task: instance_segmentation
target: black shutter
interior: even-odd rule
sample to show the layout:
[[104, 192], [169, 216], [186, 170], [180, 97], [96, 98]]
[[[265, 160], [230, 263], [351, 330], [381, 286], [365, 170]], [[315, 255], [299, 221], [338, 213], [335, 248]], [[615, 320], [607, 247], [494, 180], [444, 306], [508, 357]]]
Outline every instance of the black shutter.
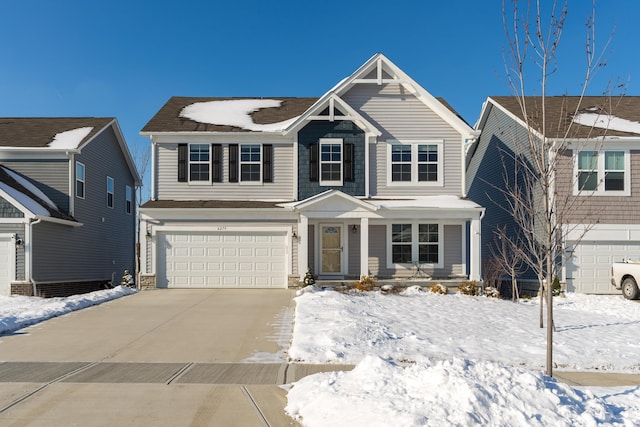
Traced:
[[222, 155], [222, 148], [221, 144], [212, 144], [211, 148], [212, 152], [212, 182], [222, 182], [222, 169], [221, 165], [222, 165], [221, 161]]
[[273, 182], [273, 145], [269, 144], [263, 146], [263, 182], [269, 183]]
[[178, 163], [177, 168], [178, 182], [188, 182], [188, 144], [178, 144]]
[[229, 182], [238, 182], [238, 144], [229, 144]]
[[354, 148], [354, 144], [350, 143], [344, 143], [344, 147], [343, 178], [344, 181], [348, 181], [350, 182], [354, 181], [353, 160]]
[[319, 154], [319, 143], [311, 143], [309, 149], [309, 178], [311, 182], [316, 182], [320, 180], [318, 175], [319, 171], [319, 160], [318, 162]]

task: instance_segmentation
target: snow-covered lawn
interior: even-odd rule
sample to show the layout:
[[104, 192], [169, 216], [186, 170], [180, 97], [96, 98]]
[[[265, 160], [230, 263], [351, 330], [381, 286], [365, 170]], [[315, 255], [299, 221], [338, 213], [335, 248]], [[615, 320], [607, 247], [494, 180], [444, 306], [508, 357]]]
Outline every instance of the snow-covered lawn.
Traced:
[[[319, 374], [299, 380], [288, 393], [287, 412], [309, 426], [382, 426], [441, 425], [542, 426], [640, 425], [640, 388], [572, 388], [543, 375], [546, 346], [546, 329], [539, 329], [539, 305], [537, 299], [518, 303], [490, 298], [459, 295], [439, 295], [411, 289], [400, 295], [385, 295], [379, 292], [346, 294], [309, 288], [297, 296], [293, 341], [288, 353], [291, 360], [310, 363], [345, 363], [358, 365], [354, 371]], [[556, 370], [605, 371], [640, 373], [640, 304], [617, 296], [596, 296], [569, 294], [564, 298], [555, 298], [554, 362]]]
[[0, 334], [6, 334], [51, 318], [65, 314], [72, 311], [78, 310], [137, 292], [136, 290], [118, 285], [116, 288], [61, 298], [48, 298], [13, 296], [0, 296]]

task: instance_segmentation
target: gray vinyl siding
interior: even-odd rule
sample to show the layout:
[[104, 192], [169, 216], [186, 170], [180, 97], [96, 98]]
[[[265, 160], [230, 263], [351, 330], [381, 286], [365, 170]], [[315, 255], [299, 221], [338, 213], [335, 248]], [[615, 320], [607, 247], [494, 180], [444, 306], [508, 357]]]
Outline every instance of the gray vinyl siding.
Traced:
[[[427, 195], [447, 194], [462, 195], [462, 143], [460, 134], [438, 115], [414, 96], [404, 90], [402, 86], [394, 84], [378, 85], [363, 85], [355, 86], [343, 95], [343, 99], [358, 111], [382, 133], [374, 150], [376, 156], [375, 167], [371, 167], [370, 183], [372, 196], [389, 197], [405, 195], [414, 195], [418, 192]], [[443, 140], [443, 186], [387, 186], [387, 144], [388, 140]]]
[[360, 267], [361, 245], [360, 241], [361, 235], [361, 229], [358, 224], [355, 234], [351, 229], [352, 225], [347, 225], [348, 231], [348, 270], [346, 274], [360, 276]]
[[[298, 173], [298, 200], [302, 200], [331, 189], [336, 189], [354, 196], [365, 196], [365, 140], [363, 131], [350, 121], [341, 121], [339, 122], [312, 122], [304, 127], [299, 133], [298, 140], [298, 162], [299, 166]], [[311, 144], [318, 143], [321, 138], [340, 138], [345, 143], [350, 143], [354, 145], [353, 158], [353, 181], [344, 181], [342, 186], [321, 186], [319, 180], [314, 182], [310, 181], [309, 153]]]
[[28, 160], [16, 160], [2, 161], [4, 165], [24, 175], [59, 207], [62, 211], [69, 212], [69, 161], [64, 159], [54, 160], [48, 160], [30, 159]]
[[[77, 227], [46, 222], [42, 222], [34, 226], [33, 277], [37, 281], [101, 280], [115, 278], [118, 282], [125, 269], [135, 271], [135, 211], [128, 215], [125, 211], [125, 185], [135, 188], [134, 181], [112, 129], [108, 127], [82, 149], [82, 153], [75, 156], [75, 160], [82, 162], [85, 166], [85, 199], [74, 198], [75, 206], [74, 216], [83, 226]], [[106, 181], [108, 175], [114, 179], [114, 208], [107, 208]], [[136, 206], [135, 199], [132, 206]]]
[[24, 214], [12, 204], [5, 199], [0, 196], [0, 218], [24, 218]]
[[[427, 268], [423, 269], [435, 279], [442, 278], [457, 277], [465, 275], [465, 267], [462, 252], [463, 225], [443, 225], [443, 267], [434, 269]], [[373, 225], [369, 227], [370, 232], [369, 239], [370, 244], [369, 255], [369, 269], [371, 274], [382, 277], [404, 277], [411, 276], [413, 270], [398, 270], [387, 268], [387, 253], [388, 249], [387, 240], [387, 225]]]
[[[24, 253], [25, 244], [21, 245], [15, 245], [16, 251], [15, 257], [16, 263], [15, 267], [16, 269], [15, 273], [16, 281], [25, 281], [25, 251]], [[0, 223], [0, 234], [15, 234], [17, 239], [22, 239], [24, 242], [25, 236], [25, 224], [19, 223]]]
[[[640, 212], [637, 208], [640, 204], [640, 150], [630, 150], [630, 178], [631, 196], [610, 196], [592, 195], [586, 192], [579, 196], [572, 196], [573, 188], [573, 176], [574, 166], [572, 156], [572, 152], [568, 152], [563, 155], [559, 156], [559, 163], [557, 169], [557, 185], [560, 201], [566, 197], [571, 208], [566, 211], [565, 221], [569, 223], [606, 224], [617, 224], [640, 223]], [[606, 146], [601, 149], [606, 151]]]
[[222, 144], [222, 158], [221, 165], [223, 173], [222, 182], [206, 183], [198, 183], [178, 182], [177, 175], [178, 156], [177, 151], [178, 144], [157, 144], [156, 159], [156, 192], [158, 200], [270, 200], [291, 201], [293, 197], [293, 169], [294, 165], [293, 156], [293, 144], [273, 144], [273, 182], [253, 184], [235, 183], [229, 183], [229, 143]]

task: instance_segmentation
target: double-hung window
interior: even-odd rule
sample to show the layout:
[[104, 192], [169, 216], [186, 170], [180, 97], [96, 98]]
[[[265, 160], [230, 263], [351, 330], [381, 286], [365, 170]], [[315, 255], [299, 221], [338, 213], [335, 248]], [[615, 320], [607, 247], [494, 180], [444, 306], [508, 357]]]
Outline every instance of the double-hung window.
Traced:
[[408, 222], [406, 223], [394, 223], [389, 226], [390, 255], [388, 264], [391, 266], [401, 264], [408, 265], [417, 263], [433, 265], [434, 267], [438, 267], [442, 266], [442, 261], [441, 228], [439, 224], [431, 223]]
[[240, 144], [240, 182], [262, 182], [262, 146], [259, 144]]
[[76, 197], [84, 199], [85, 195], [85, 165], [80, 162], [76, 162]]
[[210, 182], [211, 157], [210, 152], [212, 146], [208, 144], [189, 144], [189, 182], [199, 181]]
[[320, 185], [331, 186], [343, 186], [343, 146], [342, 139], [322, 138], [319, 142], [320, 157], [319, 161], [320, 165]]
[[397, 141], [393, 141], [388, 146], [388, 185], [442, 185], [443, 167], [442, 141], [405, 141], [401, 142]]
[[111, 177], [107, 176], [106, 186], [107, 200], [107, 207], [112, 208], [114, 207], [114, 179]]
[[601, 151], [591, 150], [582, 150], [577, 153], [576, 160], [576, 181], [574, 185], [574, 194], [593, 195], [630, 195], [630, 158], [628, 150], [605, 150]]

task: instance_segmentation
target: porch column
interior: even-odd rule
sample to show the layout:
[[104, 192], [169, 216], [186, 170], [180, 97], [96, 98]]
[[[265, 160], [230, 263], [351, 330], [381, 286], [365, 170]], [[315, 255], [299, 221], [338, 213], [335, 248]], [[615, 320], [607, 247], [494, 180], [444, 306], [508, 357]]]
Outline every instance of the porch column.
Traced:
[[360, 273], [361, 277], [369, 275], [368, 256], [369, 258], [369, 218], [361, 218], [360, 223]]
[[298, 243], [298, 273], [301, 282], [303, 280], [308, 267], [309, 267], [308, 260], [308, 219], [305, 215], [300, 215], [298, 226]]
[[470, 240], [469, 244], [470, 252], [470, 258], [469, 279], [477, 281], [481, 280], [481, 221], [479, 217], [471, 220], [470, 229]]

